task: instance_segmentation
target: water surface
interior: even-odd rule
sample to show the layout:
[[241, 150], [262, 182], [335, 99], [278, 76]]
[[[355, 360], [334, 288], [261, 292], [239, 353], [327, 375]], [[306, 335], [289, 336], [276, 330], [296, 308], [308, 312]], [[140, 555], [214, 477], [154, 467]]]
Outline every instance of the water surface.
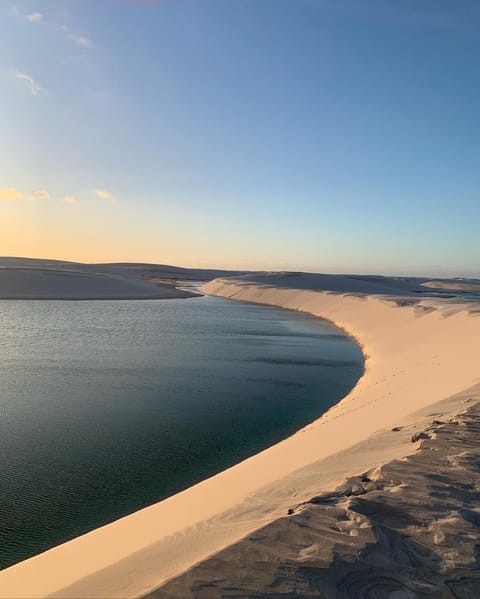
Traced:
[[0, 301], [0, 567], [5, 567], [171, 495], [275, 443], [316, 418], [350, 390], [363, 371], [363, 356], [353, 341], [322, 320], [286, 311], [210, 297], [184, 300], [66, 302], [44, 301]]

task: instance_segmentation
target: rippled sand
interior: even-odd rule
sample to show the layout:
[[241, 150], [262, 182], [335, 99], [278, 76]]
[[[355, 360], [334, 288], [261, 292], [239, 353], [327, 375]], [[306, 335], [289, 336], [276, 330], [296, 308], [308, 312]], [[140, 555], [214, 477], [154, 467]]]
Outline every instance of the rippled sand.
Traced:
[[427, 428], [411, 436], [418, 450], [406, 459], [393, 461], [376, 470], [364, 472], [348, 480], [333, 492], [321, 494], [300, 505], [292, 506], [290, 514], [259, 530], [246, 539], [226, 549], [155, 592], [146, 595], [144, 599], [214, 599], [239, 597], [253, 599], [287, 599], [330, 598], [340, 599], [391, 598], [440, 598], [477, 599], [480, 595], [480, 556], [478, 550], [480, 529], [480, 402], [457, 417], [445, 421], [438, 415]]

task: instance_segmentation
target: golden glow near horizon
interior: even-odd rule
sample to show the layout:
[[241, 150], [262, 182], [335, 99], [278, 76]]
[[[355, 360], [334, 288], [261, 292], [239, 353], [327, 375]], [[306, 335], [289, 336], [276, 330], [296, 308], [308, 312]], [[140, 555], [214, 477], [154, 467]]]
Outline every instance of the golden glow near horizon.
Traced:
[[[168, 263], [189, 266], [229, 268], [260, 268], [252, 256], [245, 256], [238, 248], [237, 243], [227, 245], [224, 232], [205, 231], [201, 244], [192, 235], [196, 220], [175, 218], [167, 208], [147, 220], [143, 212], [120, 200], [114, 192], [104, 189], [93, 189], [87, 192], [58, 196], [45, 190], [30, 190], [23, 188], [6, 187], [0, 189], [0, 256], [15, 256], [70, 260], [83, 262], [128, 261]], [[221, 244], [225, 245], [221, 253], [216, 250]]]
[[[12, 186], [0, 188], [0, 256], [14, 256], [86, 262], [116, 262], [123, 261], [161, 263], [189, 267], [258, 270], [298, 270], [330, 272], [352, 272], [398, 274], [403, 272], [384, 270], [381, 260], [366, 262], [358, 266], [356, 246], [347, 239], [342, 242], [342, 252], [329, 250], [338, 231], [326, 227], [314, 242], [304, 239], [301, 247], [297, 245], [290, 252], [284, 238], [275, 233], [275, 215], [264, 221], [254, 220], [241, 226], [233, 218], [230, 228], [221, 227], [202, 206], [187, 210], [178, 202], [165, 200], [150, 210], [147, 216], [142, 205], [118, 197], [113, 191], [97, 188], [69, 195], [55, 194], [45, 189]], [[405, 270], [403, 274], [436, 274], [435, 265], [419, 265], [418, 270]], [[382, 259], [389, 251], [385, 248]]]
[[[117, 199], [112, 192], [105, 190], [92, 190], [84, 195], [74, 194], [57, 197], [45, 190], [28, 190], [12, 188], [0, 188], [0, 255], [9, 255], [57, 258], [72, 260], [89, 261], [129, 254], [121, 251], [121, 235], [125, 233], [122, 226], [114, 227], [111, 212]], [[117, 244], [111, 235], [117, 230]]]
[[14, 188], [0, 188], [0, 201], [4, 201], [11, 202], [9, 201], [30, 200], [35, 200], [50, 199], [50, 195], [47, 191], [43, 190], [36, 190], [30, 193], [23, 193]]

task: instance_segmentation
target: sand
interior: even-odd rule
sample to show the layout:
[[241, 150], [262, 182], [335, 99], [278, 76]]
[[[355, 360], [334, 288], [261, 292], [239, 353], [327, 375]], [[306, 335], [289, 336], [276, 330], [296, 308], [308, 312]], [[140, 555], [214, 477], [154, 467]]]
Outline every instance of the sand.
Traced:
[[[347, 478], [416, 452], [416, 444], [411, 442], [412, 431], [419, 431], [430, 425], [434, 414], [441, 414], [444, 419], [465, 409], [465, 390], [473, 388], [479, 379], [480, 311], [478, 303], [418, 297], [405, 279], [384, 280], [375, 291], [365, 292], [366, 277], [335, 282], [333, 275], [315, 281], [315, 275], [308, 275], [310, 288], [293, 289], [292, 275], [277, 275], [261, 279], [253, 277], [215, 280], [203, 287], [204, 291], [221, 296], [299, 310], [327, 318], [353, 335], [361, 343], [366, 356], [366, 373], [350, 394], [318, 420], [291, 437], [245, 461], [179, 494], [0, 572], [0, 596], [10, 599], [54, 596], [67, 598], [134, 597], [145, 595], [209, 557], [284, 516], [288, 511], [324, 492], [329, 492]], [[320, 290], [326, 283], [339, 289]], [[479, 398], [477, 391], [472, 390], [470, 399]]]
[[163, 299], [192, 297], [193, 294], [151, 281], [142, 274], [116, 267], [110, 268], [102, 268], [95, 265], [41, 260], [0, 258], [0, 299], [47, 300], [89, 300], [112, 299]]
[[0, 299], [49, 300], [154, 299], [167, 299], [192, 297], [196, 294], [176, 288], [186, 281], [204, 281], [233, 272], [207, 269], [189, 269], [166, 265], [133, 263], [91, 264], [53, 260], [7, 257], [0, 257]]
[[[404, 460], [397, 460], [349, 479], [333, 492], [321, 494], [293, 507], [287, 514], [195, 567], [185, 574], [147, 595], [144, 599], [220, 599], [224, 598], [287, 599], [362, 599], [374, 597], [430, 599], [434, 597], [457, 599], [477, 599], [480, 595], [480, 556], [477, 549], [480, 532], [479, 488], [480, 432], [480, 403], [453, 419], [442, 419], [439, 414], [422, 433], [425, 439], [415, 442], [416, 452]], [[464, 400], [466, 406], [472, 405], [467, 393]]]
[[473, 283], [450, 281], [438, 281], [428, 281], [422, 284], [424, 286], [433, 289], [447, 290], [451, 291], [476, 292], [480, 291], [480, 283]]

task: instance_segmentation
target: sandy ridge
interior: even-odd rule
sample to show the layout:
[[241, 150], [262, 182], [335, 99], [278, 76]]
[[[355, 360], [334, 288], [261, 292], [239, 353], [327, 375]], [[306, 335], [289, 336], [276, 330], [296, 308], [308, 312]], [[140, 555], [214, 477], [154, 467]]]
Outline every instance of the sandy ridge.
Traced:
[[0, 299], [17, 300], [114, 300], [165, 299], [194, 297], [194, 294], [175, 287], [181, 286], [181, 280], [210, 280], [216, 277], [239, 273], [209, 269], [185, 268], [159, 264], [117, 263], [91, 264], [32, 258], [0, 257]]
[[335, 490], [318, 495], [289, 509], [288, 513], [194, 567], [184, 574], [149, 594], [145, 599], [210, 599], [233, 598], [278, 599], [288, 597], [292, 599], [365, 599], [369, 597], [476, 599], [480, 593], [480, 556], [477, 549], [480, 530], [480, 515], [478, 505], [480, 486], [479, 460], [480, 404], [472, 405], [480, 396], [480, 385], [462, 394], [466, 411], [453, 418], [444, 419], [439, 412], [426, 429], [411, 436], [417, 450], [411, 455], [352, 477]]

